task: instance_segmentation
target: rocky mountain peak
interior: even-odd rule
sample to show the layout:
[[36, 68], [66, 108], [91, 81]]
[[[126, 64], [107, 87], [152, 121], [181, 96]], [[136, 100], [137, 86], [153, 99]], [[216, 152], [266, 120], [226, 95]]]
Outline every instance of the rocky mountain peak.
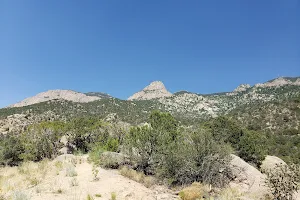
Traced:
[[96, 96], [88, 96], [82, 93], [77, 92], [70, 90], [51, 90], [44, 92], [40, 93], [35, 96], [27, 98], [23, 100], [22, 101], [12, 105], [9, 107], [21, 107], [30, 105], [55, 99], [62, 99], [75, 102], [85, 103], [101, 99], [100, 97]]
[[128, 100], [146, 100], [158, 98], [167, 97], [173, 95], [168, 91], [167, 90], [164, 85], [161, 81], [155, 81], [151, 83], [150, 84], [142, 90], [129, 97]]
[[241, 92], [245, 91], [249, 88], [252, 87], [248, 84], [242, 84], [238, 86], [233, 92]]

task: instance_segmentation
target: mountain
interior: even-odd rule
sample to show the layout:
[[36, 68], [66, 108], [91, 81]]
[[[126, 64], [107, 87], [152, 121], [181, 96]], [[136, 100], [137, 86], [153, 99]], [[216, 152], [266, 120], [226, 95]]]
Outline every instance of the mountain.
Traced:
[[112, 114], [119, 120], [133, 124], [138, 124], [146, 121], [151, 111], [156, 109], [169, 112], [184, 124], [193, 125], [208, 119], [223, 115], [227, 115], [239, 121], [246, 126], [258, 126], [263, 130], [268, 130], [272, 132], [280, 132], [285, 129], [298, 129], [300, 120], [300, 105], [299, 101], [300, 93], [299, 77], [293, 78], [285, 77], [281, 77], [262, 84], [257, 84], [253, 86], [245, 84], [241, 85], [232, 92], [228, 92], [209, 94], [199, 94], [183, 91], [172, 94], [168, 92], [162, 82], [156, 81], [152, 83], [141, 91], [128, 98], [131, 100], [123, 100], [108, 96], [102, 93], [82, 93], [66, 90], [58, 90], [41, 93], [33, 97], [28, 98], [7, 108], [0, 109], [0, 132], [8, 132], [19, 126], [23, 127], [33, 123], [45, 120], [69, 120], [76, 117], [88, 117], [93, 116], [104, 118]]
[[22, 101], [12, 105], [9, 107], [21, 107], [30, 105], [55, 99], [61, 99], [74, 102], [84, 103], [93, 101], [101, 99], [99, 96], [93, 95], [88, 95], [81, 93], [69, 90], [48, 90], [50, 91], [43, 92], [36, 95], [32, 97], [27, 98]]
[[169, 97], [173, 95], [168, 91], [167, 90], [164, 85], [161, 81], [155, 81], [153, 82], [142, 90], [134, 94], [127, 99], [130, 100], [147, 100], [160, 98], [165, 97]]

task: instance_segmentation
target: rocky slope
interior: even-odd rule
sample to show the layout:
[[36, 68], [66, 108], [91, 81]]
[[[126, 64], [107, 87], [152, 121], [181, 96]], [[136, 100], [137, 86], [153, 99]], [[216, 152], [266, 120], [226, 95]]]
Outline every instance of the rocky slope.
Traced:
[[147, 100], [160, 98], [165, 97], [170, 97], [172, 94], [168, 91], [167, 90], [164, 85], [161, 81], [155, 81], [150, 84], [150, 85], [146, 87], [142, 90], [129, 97], [128, 100]]
[[21, 107], [30, 105], [55, 99], [62, 99], [70, 101], [84, 103], [102, 99], [98, 96], [87, 95], [85, 94], [69, 90], [50, 90], [45, 92], [40, 93], [35, 96], [27, 98], [23, 100], [22, 101], [12, 105], [9, 107]]

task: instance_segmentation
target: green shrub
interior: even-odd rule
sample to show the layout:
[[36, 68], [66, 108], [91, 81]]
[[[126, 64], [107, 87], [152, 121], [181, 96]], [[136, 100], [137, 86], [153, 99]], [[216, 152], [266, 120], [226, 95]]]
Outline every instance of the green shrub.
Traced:
[[106, 149], [104, 149], [102, 144], [96, 144], [89, 153], [89, 158], [88, 158], [90, 162], [92, 162], [96, 165], [100, 165], [101, 154], [106, 151], [104, 150]]
[[230, 161], [231, 159], [230, 154], [231, 150], [229, 146], [224, 144], [220, 144], [214, 140], [212, 134], [202, 129], [199, 131], [186, 135], [185, 139], [170, 147], [161, 160], [158, 170], [160, 176], [168, 179], [170, 183], [189, 184], [195, 181], [213, 185], [217, 187], [222, 187], [228, 184], [232, 177], [232, 173], [230, 167]]
[[125, 140], [125, 147], [127, 150], [127, 152], [131, 157], [138, 165], [138, 169], [142, 171], [146, 174], [155, 174], [155, 165], [160, 161], [161, 156], [171, 143], [177, 140], [178, 132], [178, 126], [176, 121], [169, 113], [165, 113], [154, 111], [150, 116], [151, 127], [146, 125], [142, 127], [133, 127], [130, 131]]
[[49, 158], [50, 159], [56, 157], [59, 153], [59, 149], [63, 146], [60, 142], [61, 132], [58, 132], [57, 128], [53, 128], [52, 129], [51, 124], [40, 123], [42, 124], [37, 124], [32, 126], [26, 131], [20, 135], [19, 135], [21, 142], [22, 143], [24, 147], [24, 151], [20, 156], [23, 160], [38, 161], [39, 161], [45, 158]]
[[17, 165], [23, 161], [23, 158], [20, 157], [21, 154], [25, 152], [25, 148], [19, 137], [14, 135], [4, 135], [6, 136], [2, 136], [1, 139], [0, 144], [1, 142], [0, 151], [0, 164], [4, 165], [8, 165], [12, 166]]
[[108, 151], [117, 152], [119, 147], [119, 143], [117, 139], [111, 138], [109, 138], [104, 147], [104, 149], [106, 149]]
[[265, 134], [259, 132], [253, 131], [244, 131], [243, 135], [242, 135], [238, 144], [237, 145], [238, 155], [243, 159], [248, 162], [250, 162], [258, 166], [260, 166], [262, 161], [263, 161], [267, 152], [268, 144]]

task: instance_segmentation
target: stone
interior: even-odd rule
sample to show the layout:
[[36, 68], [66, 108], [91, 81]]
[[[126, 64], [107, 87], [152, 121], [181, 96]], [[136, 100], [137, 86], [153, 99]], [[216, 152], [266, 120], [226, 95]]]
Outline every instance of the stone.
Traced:
[[275, 169], [277, 165], [286, 165], [286, 163], [281, 159], [275, 156], [271, 156], [267, 155], [261, 165], [261, 171], [264, 172]]
[[248, 196], [255, 197], [254, 199], [258, 199], [263, 197], [264, 195], [268, 193], [268, 189], [264, 184], [265, 175], [263, 174], [257, 169], [249, 164], [239, 157], [235, 155], [232, 154], [231, 157], [232, 157], [231, 164], [231, 168], [235, 177], [235, 179], [230, 183], [230, 187], [237, 188]]

